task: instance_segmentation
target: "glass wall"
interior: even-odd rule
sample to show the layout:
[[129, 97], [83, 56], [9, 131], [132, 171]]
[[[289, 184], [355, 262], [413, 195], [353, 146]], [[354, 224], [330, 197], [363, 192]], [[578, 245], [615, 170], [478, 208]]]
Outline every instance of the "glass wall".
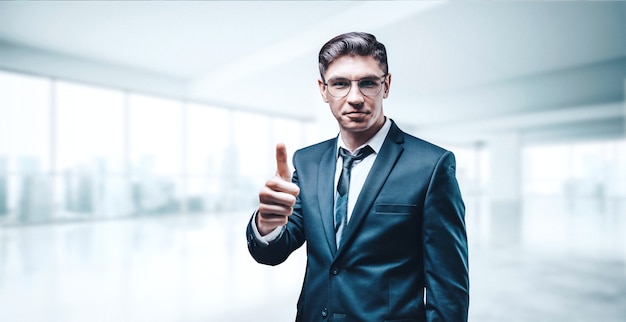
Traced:
[[523, 164], [523, 190], [525, 195], [546, 196], [562, 196], [572, 200], [593, 199], [604, 200], [626, 196], [626, 145], [626, 140], [613, 140], [530, 146], [526, 147], [522, 150]]
[[576, 142], [527, 146], [522, 149], [523, 168], [522, 185], [525, 200], [524, 207], [524, 216], [521, 222], [522, 239], [526, 247], [544, 251], [557, 251], [563, 253], [573, 253], [596, 257], [615, 258], [615, 254], [623, 254], [626, 206], [626, 139], [586, 142]]
[[253, 209], [261, 185], [274, 170], [274, 143], [282, 140], [293, 150], [305, 145], [305, 134], [310, 125], [302, 121], [180, 101], [73, 83], [0, 71], [0, 223], [40, 222], [162, 214], [230, 211], [242, 209]]
[[53, 85], [54, 99], [51, 103], [54, 116], [49, 122], [55, 129], [54, 135], [49, 142], [54, 166], [50, 174], [54, 181], [55, 208], [51, 214], [53, 218], [89, 217], [93, 215], [106, 216], [125, 214], [130, 212], [125, 175], [125, 95], [121, 92], [56, 81]]
[[5, 218], [11, 215], [28, 220], [35, 220], [49, 216], [52, 205], [52, 183], [49, 174], [52, 167], [50, 143], [54, 134], [50, 123], [52, 94], [51, 83], [44, 79], [12, 74], [0, 73], [0, 80], [0, 218]]

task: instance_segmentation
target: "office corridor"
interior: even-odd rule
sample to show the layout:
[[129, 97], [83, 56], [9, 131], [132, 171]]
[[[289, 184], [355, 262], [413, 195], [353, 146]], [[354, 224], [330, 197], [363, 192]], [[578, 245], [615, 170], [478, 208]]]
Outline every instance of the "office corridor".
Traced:
[[[276, 172], [275, 144], [285, 143], [289, 161], [298, 149], [338, 136], [339, 127], [332, 112], [359, 104], [365, 118], [385, 115], [407, 133], [454, 152], [454, 171], [465, 202], [470, 266], [470, 322], [626, 322], [626, 1], [260, 1], [0, 1], [0, 322], [293, 322], [307, 259], [304, 246], [276, 268], [257, 264], [247, 252], [245, 229], [264, 182]], [[319, 64], [320, 51], [329, 40], [352, 30], [374, 34], [378, 65], [356, 63], [328, 74], [341, 55]], [[328, 79], [351, 79], [349, 91], [343, 98], [332, 96]], [[370, 76], [382, 75], [378, 94], [366, 90]], [[368, 122], [360, 135], [364, 139], [377, 122]], [[418, 166], [423, 156], [411, 154]]]
[[[244, 229], [249, 213], [176, 215], [101, 221], [90, 221], [43, 225], [0, 227], [0, 318], [3, 322], [86, 321], [292, 321], [305, 263], [304, 249], [300, 249], [283, 265], [268, 267], [255, 263], [247, 253]], [[535, 200], [523, 204], [519, 225], [514, 225], [519, 232], [519, 241], [496, 242], [483, 231], [494, 220], [479, 218], [486, 213], [474, 213], [471, 201], [468, 206], [468, 229], [470, 245], [471, 299], [470, 322], [584, 321], [623, 322], [626, 317], [626, 261], [624, 209], [618, 205], [601, 214], [591, 213], [557, 213], [556, 208], [565, 209], [563, 201]]]

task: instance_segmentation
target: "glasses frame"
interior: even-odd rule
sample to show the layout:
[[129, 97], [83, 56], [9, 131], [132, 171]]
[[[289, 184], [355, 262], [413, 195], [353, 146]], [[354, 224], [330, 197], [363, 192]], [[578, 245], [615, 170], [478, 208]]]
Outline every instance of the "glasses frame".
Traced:
[[[356, 80], [354, 80], [346, 78], [341, 78], [349, 81], [349, 87], [347, 91], [343, 96], [339, 96], [333, 95], [329, 89], [329, 85], [325, 79], [323, 83], [326, 87], [326, 90], [330, 96], [337, 98], [343, 98], [347, 96], [350, 92], [352, 89], [352, 84], [353, 82], [357, 82], [357, 87], [362, 95], [369, 97], [374, 97], [380, 94], [382, 90], [383, 86], [381, 86], [379, 90], [376, 94], [372, 95], [368, 95], [364, 93], [363, 92], [361, 88], [358, 84], [360, 82], [367, 78], [367, 77]], [[386, 78], [389, 74], [387, 73], [377, 78], [382, 78], [381, 85], [385, 84]]]

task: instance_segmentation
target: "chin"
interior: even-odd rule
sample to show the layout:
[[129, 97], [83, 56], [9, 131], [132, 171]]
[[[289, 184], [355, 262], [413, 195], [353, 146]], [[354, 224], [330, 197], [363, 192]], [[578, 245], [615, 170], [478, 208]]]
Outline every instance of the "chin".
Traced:
[[351, 122], [346, 122], [342, 124], [343, 129], [350, 132], [363, 132], [368, 130], [372, 126], [369, 122], [365, 122], [365, 121], [361, 122], [349, 121]]

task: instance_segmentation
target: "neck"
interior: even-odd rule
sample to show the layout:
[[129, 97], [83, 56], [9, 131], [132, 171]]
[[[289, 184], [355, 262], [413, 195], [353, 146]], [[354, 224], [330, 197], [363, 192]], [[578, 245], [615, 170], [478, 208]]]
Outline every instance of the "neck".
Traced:
[[347, 131], [343, 129], [340, 130], [343, 141], [351, 152], [353, 152], [359, 147], [364, 144], [374, 136], [383, 126], [385, 124], [386, 118], [383, 118], [381, 124], [376, 124], [365, 131], [361, 132], [353, 132]]

